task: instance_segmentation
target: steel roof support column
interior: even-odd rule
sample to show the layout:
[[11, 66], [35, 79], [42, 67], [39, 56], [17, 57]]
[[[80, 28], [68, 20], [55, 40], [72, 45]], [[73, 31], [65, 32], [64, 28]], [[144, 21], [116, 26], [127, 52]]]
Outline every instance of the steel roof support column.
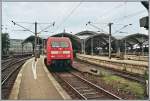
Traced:
[[93, 57], [93, 36], [91, 39], [91, 54]]
[[37, 59], [37, 55], [36, 57], [37, 53], [36, 51], [37, 41], [37, 22], [35, 22], [35, 46], [34, 50], [35, 58], [35, 62]]
[[82, 38], [81, 43], [82, 55], [84, 52], [84, 38], [83, 40]]
[[109, 28], [109, 59], [111, 59], [111, 27], [113, 23], [110, 23], [108, 24]]
[[125, 41], [125, 52], [124, 57], [126, 60], [126, 38]]
[[84, 43], [84, 55], [85, 53], [85, 39], [83, 39]]
[[120, 40], [117, 40], [116, 43], [117, 52], [117, 56], [120, 57]]

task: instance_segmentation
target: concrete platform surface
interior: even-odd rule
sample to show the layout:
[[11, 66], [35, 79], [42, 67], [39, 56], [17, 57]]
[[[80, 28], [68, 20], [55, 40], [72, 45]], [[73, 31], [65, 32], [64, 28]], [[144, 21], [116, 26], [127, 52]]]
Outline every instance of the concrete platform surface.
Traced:
[[86, 58], [86, 57], [89, 58], [93, 58], [97, 59], [110, 61], [122, 63], [132, 64], [137, 65], [141, 65], [148, 66], [148, 60], [147, 62], [143, 61], [127, 60], [118, 60], [117, 58], [113, 58], [109, 59], [108, 57], [97, 56], [87, 55], [83, 54], [79, 54], [77, 55], [82, 56]]
[[34, 58], [29, 59], [23, 66], [16, 80], [10, 95], [9, 99], [29, 100], [56, 100], [71, 99], [69, 95], [67, 95], [67, 94], [61, 87], [48, 71], [44, 64], [44, 58], [42, 57], [38, 59], [36, 63], [34, 60]]

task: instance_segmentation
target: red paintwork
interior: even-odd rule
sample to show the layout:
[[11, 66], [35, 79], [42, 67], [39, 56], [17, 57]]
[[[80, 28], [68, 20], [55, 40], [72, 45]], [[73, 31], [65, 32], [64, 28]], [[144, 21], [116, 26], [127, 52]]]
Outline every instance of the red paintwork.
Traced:
[[[71, 65], [73, 61], [73, 53], [72, 44], [69, 38], [65, 37], [49, 37], [47, 40], [46, 47], [46, 51], [47, 61], [47, 65], [51, 65], [51, 61], [54, 60], [61, 60], [70, 59], [71, 61]], [[51, 42], [54, 42], [52, 41], [61, 42], [67, 42], [69, 45], [70, 46], [66, 48], [62, 48], [60, 47], [58, 48], [54, 47], [56, 48], [51, 47]], [[59, 51], [59, 54], [51, 54], [51, 51]], [[63, 54], [62, 51], [70, 51], [70, 54]], [[50, 57], [53, 55], [55, 57]], [[70, 57], [66, 57], [69, 55], [70, 55]]]

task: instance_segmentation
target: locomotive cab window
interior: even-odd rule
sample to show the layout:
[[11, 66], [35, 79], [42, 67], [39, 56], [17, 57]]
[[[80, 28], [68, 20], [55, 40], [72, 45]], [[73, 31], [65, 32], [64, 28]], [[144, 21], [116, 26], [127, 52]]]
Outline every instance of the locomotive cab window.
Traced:
[[67, 46], [68, 48], [68, 43], [66, 42], [60, 42], [60, 47], [66, 48]]
[[69, 47], [69, 44], [66, 42], [52, 42], [51, 45], [54, 49], [55, 48], [60, 47], [65, 48]]
[[54, 49], [55, 48], [59, 47], [59, 42], [52, 42], [51, 45]]

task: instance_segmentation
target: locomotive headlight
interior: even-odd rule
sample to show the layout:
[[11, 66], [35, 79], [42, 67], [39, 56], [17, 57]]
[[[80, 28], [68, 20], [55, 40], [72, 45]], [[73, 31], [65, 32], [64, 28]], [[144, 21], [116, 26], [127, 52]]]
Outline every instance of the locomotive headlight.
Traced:
[[53, 58], [56, 56], [52, 55], [50, 56]]
[[69, 58], [70, 56], [70, 54], [67, 54], [69, 55], [65, 56]]
[[63, 54], [70, 54], [72, 52], [68, 51], [63, 51]]
[[51, 51], [51, 54], [58, 54], [58, 51]]

